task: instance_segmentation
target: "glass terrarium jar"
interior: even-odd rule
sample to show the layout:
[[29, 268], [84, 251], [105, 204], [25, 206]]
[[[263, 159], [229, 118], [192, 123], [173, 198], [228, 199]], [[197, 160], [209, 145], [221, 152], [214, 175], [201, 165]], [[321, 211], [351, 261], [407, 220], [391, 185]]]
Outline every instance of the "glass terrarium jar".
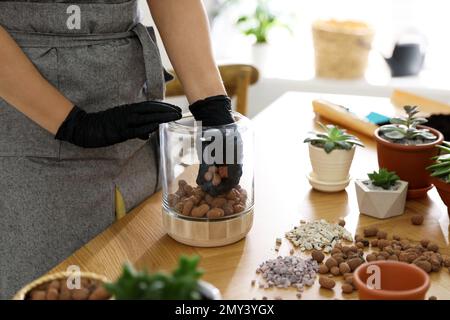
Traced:
[[254, 193], [253, 142], [254, 137], [250, 120], [238, 113], [232, 113], [236, 123], [214, 127], [202, 127], [190, 114], [175, 122], [162, 124], [160, 128], [161, 158], [161, 171], [163, 192], [162, 211], [164, 227], [169, 235], [176, 240], [189, 245], [207, 247], [221, 246], [235, 242], [243, 238], [249, 231], [253, 222]]

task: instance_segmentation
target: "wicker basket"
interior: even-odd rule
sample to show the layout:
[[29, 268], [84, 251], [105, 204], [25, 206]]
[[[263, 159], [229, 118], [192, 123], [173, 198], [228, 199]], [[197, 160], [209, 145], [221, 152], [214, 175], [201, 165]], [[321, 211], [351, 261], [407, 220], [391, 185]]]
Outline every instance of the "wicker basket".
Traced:
[[[74, 274], [71, 272], [61, 272], [43, 276], [39, 278], [28, 284], [16, 293], [12, 300], [24, 300], [29, 292], [35, 288], [47, 282], [55, 280], [60, 280], [66, 278]], [[108, 283], [110, 281], [106, 277], [94, 273], [88, 272], [80, 272], [81, 278], [86, 278], [101, 281], [104, 283]]]
[[339, 79], [350, 79], [359, 78], [363, 76], [367, 66], [368, 54], [370, 50], [373, 37], [373, 30], [366, 24], [362, 22], [353, 21], [319, 20], [314, 23], [312, 28], [315, 52], [315, 59], [316, 75], [319, 77]]

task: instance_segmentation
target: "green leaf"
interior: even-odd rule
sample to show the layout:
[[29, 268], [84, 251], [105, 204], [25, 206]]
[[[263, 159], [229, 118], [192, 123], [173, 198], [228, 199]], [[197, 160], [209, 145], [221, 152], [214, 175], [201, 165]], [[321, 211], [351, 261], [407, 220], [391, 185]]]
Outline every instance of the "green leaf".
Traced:
[[431, 176], [439, 176], [446, 175], [450, 173], [450, 167], [448, 166], [446, 166], [446, 167], [438, 169], [433, 172], [432, 172]]
[[335, 143], [332, 141], [327, 141], [324, 145], [324, 149], [326, 153], [329, 153], [335, 149]]
[[404, 139], [406, 135], [401, 132], [394, 130], [392, 131], [386, 131], [382, 133], [388, 138], [393, 140], [397, 140]]

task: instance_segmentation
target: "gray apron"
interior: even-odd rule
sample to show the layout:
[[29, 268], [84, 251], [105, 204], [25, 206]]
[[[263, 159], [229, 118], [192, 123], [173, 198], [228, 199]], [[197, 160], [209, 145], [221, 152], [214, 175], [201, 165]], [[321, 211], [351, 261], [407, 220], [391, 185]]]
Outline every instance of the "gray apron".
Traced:
[[[110, 225], [115, 220], [114, 191], [117, 186], [123, 196], [128, 211], [156, 191], [158, 185], [158, 147], [155, 133], [148, 142], [136, 139], [105, 148], [85, 149], [57, 140], [49, 133], [34, 123], [6, 102], [0, 98], [0, 298], [4, 299], [13, 295], [21, 286], [46, 272]], [[79, 26], [71, 18], [74, 11], [70, 4], [60, 0], [50, 2], [0, 1], [0, 23], [13, 37], [44, 77], [64, 94], [68, 99], [88, 112], [100, 111], [115, 106], [143, 101], [149, 99], [164, 99], [164, 71], [154, 38], [138, 20], [136, 0], [128, 1], [78, 1], [76, 5], [80, 13]]]

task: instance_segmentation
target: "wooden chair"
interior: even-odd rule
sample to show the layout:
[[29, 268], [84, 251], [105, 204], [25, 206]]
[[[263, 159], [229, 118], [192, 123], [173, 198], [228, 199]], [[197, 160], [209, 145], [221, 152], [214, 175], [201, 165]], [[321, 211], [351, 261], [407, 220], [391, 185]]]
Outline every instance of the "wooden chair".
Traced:
[[[247, 115], [248, 109], [248, 90], [249, 86], [257, 82], [259, 78], [259, 72], [254, 66], [242, 64], [232, 64], [228, 65], [222, 65], [218, 67], [227, 92], [230, 97], [236, 96], [236, 111], [244, 115]], [[174, 73], [173, 71], [169, 72], [174, 75], [175, 79], [167, 83], [166, 90], [166, 97], [177, 96], [184, 95], [184, 90], [181, 83]]]

